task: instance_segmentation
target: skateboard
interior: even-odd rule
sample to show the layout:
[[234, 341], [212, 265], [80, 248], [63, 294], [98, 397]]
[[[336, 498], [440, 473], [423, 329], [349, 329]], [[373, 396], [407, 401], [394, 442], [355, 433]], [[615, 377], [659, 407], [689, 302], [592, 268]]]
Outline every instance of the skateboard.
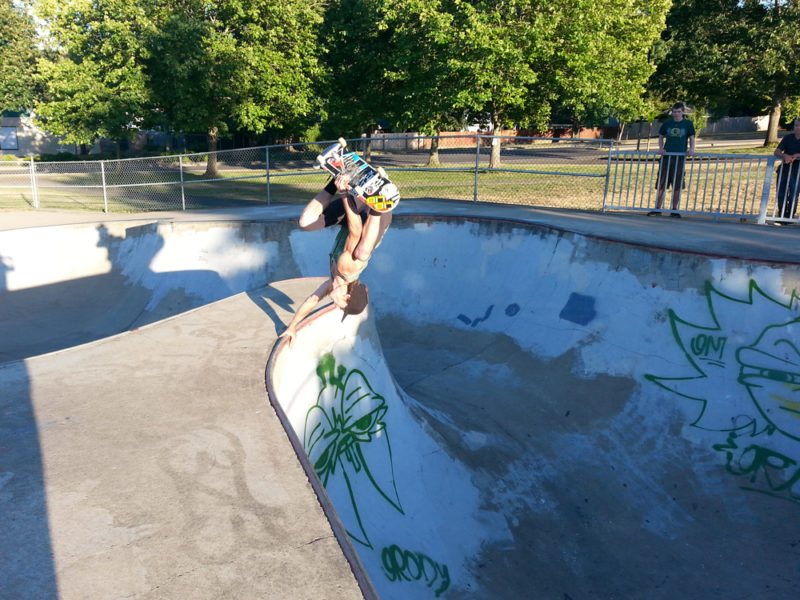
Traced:
[[326, 170], [335, 177], [341, 174], [345, 176], [345, 183], [352, 194], [378, 212], [388, 212], [394, 209], [399, 201], [400, 195], [396, 185], [391, 182], [383, 168], [375, 168], [368, 163], [355, 152], [347, 151], [346, 142], [343, 138], [339, 138], [338, 142], [330, 146], [317, 156], [315, 168]]

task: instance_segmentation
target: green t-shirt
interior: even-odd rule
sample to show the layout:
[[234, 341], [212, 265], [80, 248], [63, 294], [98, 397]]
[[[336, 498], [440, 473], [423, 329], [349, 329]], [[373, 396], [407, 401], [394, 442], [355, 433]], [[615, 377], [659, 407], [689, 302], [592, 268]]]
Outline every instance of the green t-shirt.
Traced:
[[689, 137], [694, 136], [695, 132], [694, 126], [692, 121], [685, 118], [680, 121], [676, 121], [670, 118], [661, 125], [659, 135], [665, 136], [665, 141], [664, 148], [665, 152], [672, 152], [683, 153], [687, 152], [688, 142]]

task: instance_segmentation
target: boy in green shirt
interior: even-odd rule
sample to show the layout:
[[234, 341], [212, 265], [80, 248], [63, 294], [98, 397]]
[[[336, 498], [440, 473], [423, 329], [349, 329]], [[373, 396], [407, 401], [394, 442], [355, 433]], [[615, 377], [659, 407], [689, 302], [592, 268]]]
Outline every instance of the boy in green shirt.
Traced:
[[[684, 174], [685, 158], [694, 154], [695, 144], [695, 129], [692, 121], [683, 117], [687, 107], [681, 102], [676, 102], [671, 109], [672, 117], [663, 123], [659, 131], [659, 152], [661, 156], [656, 186], [657, 190], [656, 211], [651, 211], [647, 216], [657, 216], [661, 214], [660, 210], [663, 204], [666, 190], [670, 185], [673, 189], [672, 210], [677, 210], [680, 199], [681, 190], [685, 187]], [[680, 217], [680, 213], [672, 212], [671, 217]]]

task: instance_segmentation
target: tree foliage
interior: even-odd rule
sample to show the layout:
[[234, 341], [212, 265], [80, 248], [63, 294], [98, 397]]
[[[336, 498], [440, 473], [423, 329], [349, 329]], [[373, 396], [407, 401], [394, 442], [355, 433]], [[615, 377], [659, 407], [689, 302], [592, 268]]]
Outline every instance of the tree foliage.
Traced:
[[649, 86], [655, 93], [709, 107], [714, 113], [727, 114], [733, 107], [740, 106], [747, 112], [769, 111], [771, 118], [766, 143], [777, 142], [777, 127], [782, 105], [789, 98], [800, 95], [800, 72], [796, 67], [800, 58], [800, 38], [796, 35], [800, 25], [800, 7], [795, 0], [676, 0], [667, 18], [667, 27], [663, 35], [663, 53]]
[[333, 137], [343, 136], [350, 137], [377, 129], [380, 121], [386, 117], [392, 105], [386, 90], [387, 79], [385, 73], [395, 50], [393, 33], [383, 25], [381, 13], [385, 0], [330, 0], [324, 14], [324, 26], [321, 31], [320, 42], [323, 48], [323, 59], [327, 75], [324, 91], [329, 115], [323, 131]]
[[2, 77], [0, 77], [0, 110], [20, 110], [32, 107], [36, 94], [36, 64], [39, 52], [35, 45], [36, 37], [33, 20], [26, 6], [12, 0], [0, 0], [0, 65], [2, 65]]
[[259, 133], [268, 130], [290, 136], [306, 129], [314, 119], [323, 119], [326, 134], [352, 136], [375, 130], [381, 122], [430, 134], [470, 118], [500, 130], [512, 124], [536, 128], [546, 128], [554, 107], [568, 111], [575, 124], [612, 114], [624, 119], [643, 115], [642, 87], [654, 68], [651, 50], [661, 31], [670, 0], [328, 0], [265, 2], [261, 0], [169, 0], [136, 4], [120, 0], [39, 0], [40, 14], [47, 24], [57, 56], [41, 63], [49, 97], [39, 110], [48, 129], [78, 142], [129, 135], [139, 127], [157, 125], [166, 129], [207, 132], [211, 141], [233, 128]]
[[270, 129], [289, 130], [301, 120], [317, 117], [320, 107], [315, 83], [322, 76], [322, 70], [317, 59], [316, 28], [321, 22], [321, 5], [305, 0], [283, 0], [279, 2], [265, 2], [257, 0], [223, 0], [214, 4], [201, 0], [184, 0], [175, 3], [158, 15], [147, 41], [150, 53], [146, 62], [146, 71], [151, 80], [154, 105], [164, 112], [165, 120], [177, 130], [208, 131], [212, 137], [227, 132], [230, 124], [257, 133]]
[[118, 138], [131, 135], [141, 127], [157, 125], [169, 130], [208, 132], [212, 150], [219, 134], [227, 131], [231, 125], [258, 133], [267, 129], [291, 131], [301, 126], [302, 121], [318, 117], [320, 107], [314, 85], [323, 74], [317, 59], [316, 37], [322, 9], [320, 3], [297, 0], [284, 0], [275, 3], [256, 0], [221, 0], [213, 4], [200, 0], [174, 0], [156, 3], [139, 3], [122, 0], [40, 0], [39, 13], [47, 24], [57, 57], [42, 62], [42, 72], [50, 98], [37, 109], [47, 130], [67, 136], [68, 141], [83, 143], [102, 137]]
[[[355, 80], [367, 82], [371, 95], [366, 101], [370, 116], [383, 113], [399, 126], [433, 134], [446, 124], [465, 117], [481, 121], [498, 131], [513, 123], [545, 129], [554, 104], [567, 105], [578, 122], [599, 112], [627, 115], [641, 112], [641, 93], [654, 67], [649, 60], [649, 50], [660, 34], [670, 0], [503, 0], [337, 0], [334, 11], [332, 40], [348, 39], [337, 53], [336, 45], [328, 52], [335, 82], [355, 73], [344, 57], [357, 57]], [[352, 12], [355, 6], [370, 6], [363, 26], [353, 18]], [[363, 39], [348, 32], [365, 30]], [[491, 162], [496, 165], [499, 155], [495, 151]]]
[[124, 0], [41, 0], [37, 6], [38, 14], [48, 26], [52, 55], [40, 61], [41, 76], [46, 92], [45, 100], [37, 104], [36, 111], [44, 128], [72, 143], [87, 144], [101, 137], [115, 139], [130, 137], [147, 122], [150, 94], [147, 77], [143, 69], [143, 59], [149, 54], [142, 41], [149, 25], [149, 16], [142, 5]]

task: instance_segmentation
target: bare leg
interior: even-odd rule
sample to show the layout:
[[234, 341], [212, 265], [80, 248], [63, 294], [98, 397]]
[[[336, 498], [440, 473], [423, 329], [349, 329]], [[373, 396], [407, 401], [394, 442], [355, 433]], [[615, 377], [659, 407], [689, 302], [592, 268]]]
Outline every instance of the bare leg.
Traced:
[[672, 207], [673, 210], [677, 210], [680, 202], [681, 191], [681, 187], [676, 185], [673, 190]]
[[663, 205], [666, 188], [664, 187], [660, 187], [657, 192], [656, 205], [656, 209], [659, 210], [661, 209]]

